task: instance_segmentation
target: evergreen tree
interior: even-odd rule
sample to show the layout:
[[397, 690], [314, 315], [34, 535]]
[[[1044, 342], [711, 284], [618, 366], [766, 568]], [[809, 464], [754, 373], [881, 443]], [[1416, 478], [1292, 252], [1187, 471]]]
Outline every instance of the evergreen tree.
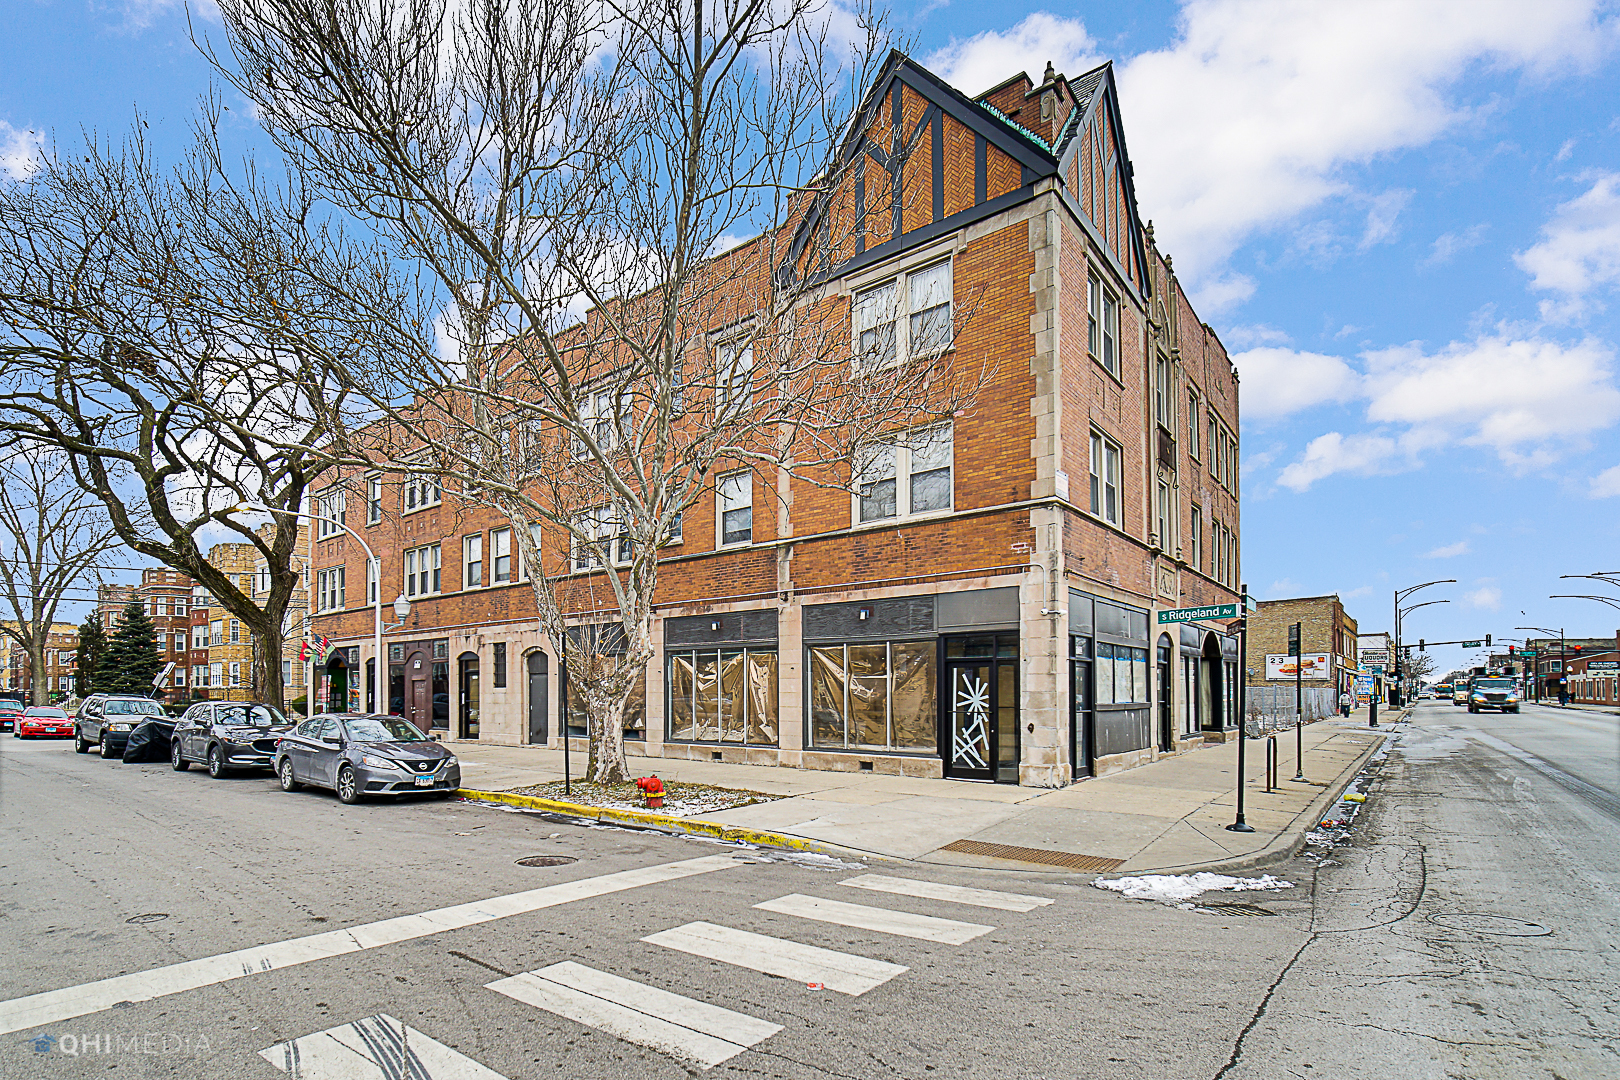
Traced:
[[163, 664], [157, 645], [156, 630], [146, 613], [144, 604], [137, 601], [128, 605], [120, 617], [110, 641], [94, 676], [99, 692], [147, 695], [151, 693], [152, 684]]
[[109, 643], [103, 627], [99, 610], [92, 610], [79, 628], [75, 692], [81, 699], [101, 690], [97, 676], [99, 666], [108, 648]]

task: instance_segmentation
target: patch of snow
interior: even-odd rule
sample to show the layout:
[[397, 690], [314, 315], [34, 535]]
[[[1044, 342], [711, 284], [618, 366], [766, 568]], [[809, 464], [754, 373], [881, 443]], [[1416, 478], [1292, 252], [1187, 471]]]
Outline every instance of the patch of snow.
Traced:
[[1099, 878], [1091, 882], [1094, 887], [1117, 892], [1131, 899], [1171, 902], [1188, 901], [1206, 892], [1215, 891], [1268, 891], [1295, 887], [1292, 883], [1267, 875], [1257, 878], [1241, 878], [1204, 872], [1189, 875], [1149, 875], [1107, 880]]

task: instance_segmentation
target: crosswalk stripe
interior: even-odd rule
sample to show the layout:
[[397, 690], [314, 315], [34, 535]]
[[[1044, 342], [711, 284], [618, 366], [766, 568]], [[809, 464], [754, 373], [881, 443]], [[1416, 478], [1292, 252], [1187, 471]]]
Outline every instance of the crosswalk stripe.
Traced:
[[259, 1051], [261, 1057], [296, 1080], [507, 1080], [502, 1075], [383, 1013], [276, 1045]]
[[570, 962], [488, 983], [487, 988], [622, 1039], [691, 1061], [708, 1068], [726, 1061], [781, 1030], [779, 1025]]
[[643, 941], [706, 958], [765, 973], [808, 983], [821, 983], [827, 989], [853, 996], [861, 995], [909, 969], [904, 966], [703, 922], [695, 922], [644, 937]]
[[839, 925], [929, 941], [959, 945], [993, 930], [992, 926], [889, 910], [799, 894], [789, 895], [754, 905], [755, 908]]
[[876, 891], [938, 900], [1009, 911], [1026, 912], [1054, 903], [1052, 899], [1022, 894], [980, 889], [920, 880], [868, 874], [841, 881], [841, 885]]
[[746, 866], [727, 855], [713, 855], [566, 882], [531, 890], [254, 947], [0, 1002], [0, 1035], [94, 1013], [124, 1001], [139, 1002], [257, 974], [394, 943], [651, 884], [659, 884], [702, 873]]

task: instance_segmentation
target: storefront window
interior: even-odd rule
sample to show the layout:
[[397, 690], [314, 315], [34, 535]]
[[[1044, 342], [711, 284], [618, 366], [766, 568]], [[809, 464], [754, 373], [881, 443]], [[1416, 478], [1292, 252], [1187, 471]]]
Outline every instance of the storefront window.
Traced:
[[1127, 704], [1146, 703], [1149, 699], [1147, 660], [1148, 649], [1098, 642], [1096, 646], [1095, 668], [1096, 704]]
[[775, 650], [729, 649], [668, 652], [667, 736], [670, 740], [776, 746], [779, 742], [778, 709], [778, 659]]
[[[431, 727], [449, 729], [449, 700], [448, 679], [449, 665], [447, 661], [433, 661], [431, 672], [432, 718]], [[436, 652], [439, 643], [434, 643]]]
[[[645, 740], [646, 690], [646, 674], [644, 669], [638, 676], [626, 701], [623, 717], [624, 734], [628, 740]], [[588, 718], [583, 698], [571, 693], [565, 669], [561, 679], [563, 700], [569, 735], [583, 737], [588, 734]]]
[[814, 748], [937, 753], [937, 659], [934, 641], [817, 646], [810, 649], [811, 703], [811, 743]]

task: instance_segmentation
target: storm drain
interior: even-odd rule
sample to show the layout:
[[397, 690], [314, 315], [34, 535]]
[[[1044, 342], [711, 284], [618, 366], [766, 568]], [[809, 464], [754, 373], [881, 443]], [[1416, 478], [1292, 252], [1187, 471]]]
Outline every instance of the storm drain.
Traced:
[[577, 862], [577, 858], [561, 855], [537, 855], [516, 860], [517, 865], [528, 867], [550, 867], [567, 865]]
[[1209, 914], [1221, 916], [1276, 916], [1281, 913], [1260, 906], [1237, 902], [1221, 902], [1198, 905], [1198, 910]]
[[972, 855], [1057, 866], [1087, 871], [1106, 872], [1113, 871], [1123, 864], [1124, 860], [1052, 850], [983, 842], [963, 839], [943, 846], [940, 850]]

